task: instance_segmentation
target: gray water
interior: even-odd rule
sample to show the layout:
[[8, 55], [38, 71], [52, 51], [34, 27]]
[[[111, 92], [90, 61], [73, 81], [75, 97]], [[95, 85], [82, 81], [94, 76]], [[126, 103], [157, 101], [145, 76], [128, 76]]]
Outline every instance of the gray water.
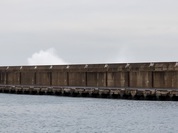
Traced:
[[87, 98], [73, 98], [67, 97], [45, 96], [18, 95], [6, 94], [0, 94], [0, 132], [3, 133], [159, 133], [157, 132], [166, 133], [178, 133], [178, 102], [166, 101], [144, 101], [122, 100], [103, 99]]

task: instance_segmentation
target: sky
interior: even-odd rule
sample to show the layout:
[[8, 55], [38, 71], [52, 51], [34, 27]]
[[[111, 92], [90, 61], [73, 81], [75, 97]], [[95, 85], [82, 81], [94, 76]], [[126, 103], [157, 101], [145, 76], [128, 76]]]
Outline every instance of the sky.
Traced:
[[165, 62], [174, 61], [178, 62], [178, 0], [0, 0], [0, 66], [21, 65], [68, 64], [116, 63], [145, 62]]

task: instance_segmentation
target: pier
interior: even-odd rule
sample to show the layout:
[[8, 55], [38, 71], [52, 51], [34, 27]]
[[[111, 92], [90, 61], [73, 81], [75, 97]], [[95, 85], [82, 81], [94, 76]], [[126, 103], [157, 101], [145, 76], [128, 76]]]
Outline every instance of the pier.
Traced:
[[114, 64], [88, 64], [66, 65], [60, 65], [38, 66], [6, 66], [0, 67], [0, 93], [21, 94], [44, 95], [56, 95], [61, 96], [84, 97], [106, 98], [125, 99], [150, 100], [178, 100], [178, 63], [174, 62], [168, 62], [164, 63], [158, 62], [154, 63], [136, 63]]

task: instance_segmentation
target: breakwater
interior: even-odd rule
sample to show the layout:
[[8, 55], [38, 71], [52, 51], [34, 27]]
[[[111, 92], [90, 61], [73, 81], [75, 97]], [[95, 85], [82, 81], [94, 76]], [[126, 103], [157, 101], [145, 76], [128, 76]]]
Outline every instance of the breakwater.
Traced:
[[55, 95], [72, 96], [95, 97], [115, 98], [138, 99], [143, 99], [176, 100], [178, 96], [178, 63], [174, 62], [158, 63], [136, 63], [114, 64], [91, 64], [69, 65], [60, 65], [38, 66], [6, 66], [0, 67], [0, 92], [5, 93], [30, 94], [42, 94]]
[[106, 98], [125, 99], [146, 100], [178, 100], [178, 90], [174, 89], [154, 89], [134, 88], [108, 88], [100, 87], [102, 88], [88, 87], [62, 87], [56, 86], [52, 87], [42, 86], [2, 86], [1, 84], [0, 89], [0, 93], [20, 94], [42, 95], [50, 95], [63, 96], [82, 97], [87, 97], [102, 98]]

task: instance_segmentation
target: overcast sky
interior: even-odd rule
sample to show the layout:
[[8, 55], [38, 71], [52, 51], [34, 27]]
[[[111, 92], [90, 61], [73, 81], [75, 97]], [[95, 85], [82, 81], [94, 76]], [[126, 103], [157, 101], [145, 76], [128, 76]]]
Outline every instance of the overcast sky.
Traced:
[[19, 65], [44, 64], [87, 63], [97, 63], [130, 62], [142, 62], [165, 61], [178, 61], [178, 0], [0, 0], [0, 65]]

